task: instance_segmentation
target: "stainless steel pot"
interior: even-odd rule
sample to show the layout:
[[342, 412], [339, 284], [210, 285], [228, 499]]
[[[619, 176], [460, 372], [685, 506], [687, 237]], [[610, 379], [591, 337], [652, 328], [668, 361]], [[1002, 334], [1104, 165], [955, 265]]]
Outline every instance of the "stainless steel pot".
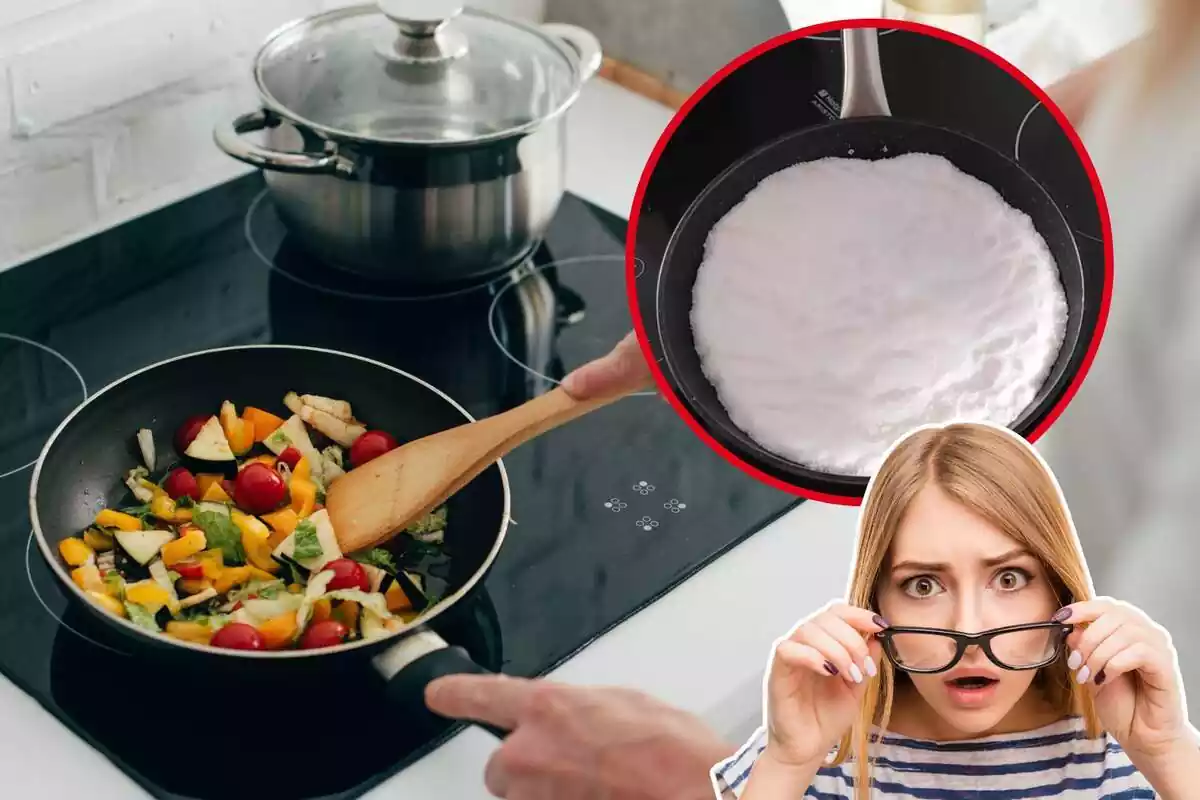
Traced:
[[[574, 26], [553, 23], [536, 28], [463, 7], [453, 0], [382, 0], [378, 3], [336, 10], [291, 23], [272, 34], [257, 55], [254, 72], [262, 107], [215, 129], [216, 143], [229, 155], [262, 169], [279, 214], [291, 232], [324, 262], [363, 275], [410, 285], [418, 291], [481, 281], [512, 267], [536, 249], [565, 191], [565, 112], [600, 65], [602, 51], [594, 35]], [[261, 145], [243, 135], [264, 130]]]

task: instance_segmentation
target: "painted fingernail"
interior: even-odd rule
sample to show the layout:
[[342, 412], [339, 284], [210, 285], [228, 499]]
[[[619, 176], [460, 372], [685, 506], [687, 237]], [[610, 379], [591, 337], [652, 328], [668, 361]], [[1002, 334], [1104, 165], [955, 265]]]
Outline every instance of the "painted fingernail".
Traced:
[[824, 666], [825, 670], [831, 675], [835, 676], [838, 675], [838, 670], [835, 665], [828, 661], [824, 661]]
[[878, 673], [877, 667], [872, 657], [868, 656], [865, 659], [864, 664], [865, 670], [868, 676], [875, 677]]
[[864, 679], [861, 671], [856, 664], [851, 664], [850, 669], [850, 678], [856, 683], [862, 683]]
[[1106, 676], [1104, 670], [1100, 670], [1096, 675], [1093, 682], [1097, 685], [1101, 685], [1105, 682]]
[[875, 614], [873, 617], [873, 621], [878, 627], [883, 628], [887, 628], [891, 626], [880, 614]]
[[1082, 684], [1086, 683], [1090, 675], [1090, 671], [1089, 667], [1085, 665], [1081, 668], [1077, 674], [1076, 678], [1078, 683]]
[[1082, 664], [1083, 660], [1081, 654], [1077, 651], [1072, 651], [1069, 656], [1067, 665], [1070, 670], [1077, 670]]
[[1062, 623], [1071, 617], [1072, 609], [1068, 607], [1063, 607], [1056, 612], [1052, 617], [1052, 621]]

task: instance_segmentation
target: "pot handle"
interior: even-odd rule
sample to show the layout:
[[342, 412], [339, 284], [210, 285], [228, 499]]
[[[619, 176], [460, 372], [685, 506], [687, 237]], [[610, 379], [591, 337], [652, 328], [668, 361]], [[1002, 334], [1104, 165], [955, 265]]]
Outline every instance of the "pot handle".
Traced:
[[[427, 628], [418, 628], [372, 660], [375, 668], [387, 681], [386, 696], [393, 708], [400, 712], [400, 718], [431, 729], [447, 720], [427, 708], [424, 697], [426, 686], [437, 678], [457, 674], [493, 674], [472, 660], [464, 649], [450, 645], [435, 632]], [[502, 740], [511, 732], [480, 721], [468, 721], [473, 725], [482, 729]]]
[[842, 32], [843, 44], [844, 80], [841, 119], [871, 116], [891, 116], [884, 83], [880, 58], [878, 29], [871, 27], [844, 28]]
[[539, 28], [545, 33], [562, 40], [576, 53], [580, 67], [581, 75], [581, 81], [585, 82], [593, 77], [600, 67], [603, 59], [602, 47], [598, 39], [590, 32], [580, 27], [564, 23], [544, 23]]
[[335, 145], [330, 144], [331, 150], [323, 155], [279, 151], [257, 145], [245, 138], [242, 134], [263, 130], [275, 126], [279, 122], [262, 109], [238, 116], [233, 122], [216, 126], [214, 133], [214, 141], [228, 155], [243, 162], [265, 170], [303, 174], [337, 174], [348, 176], [354, 173], [354, 165], [350, 160], [338, 154]]

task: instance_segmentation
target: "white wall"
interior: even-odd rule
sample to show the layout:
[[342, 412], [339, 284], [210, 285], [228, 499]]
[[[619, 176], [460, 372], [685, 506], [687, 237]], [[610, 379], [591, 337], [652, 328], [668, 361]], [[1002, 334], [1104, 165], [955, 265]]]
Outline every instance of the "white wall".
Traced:
[[[350, 4], [344, 0], [0, 0], [0, 215], [0, 269], [72, 239], [240, 174], [243, 167], [217, 150], [210, 137], [214, 123], [255, 107], [250, 70], [254, 53], [265, 36], [280, 24], [327, 8]], [[471, 4], [526, 18], [540, 18], [543, 0], [487, 0]]]

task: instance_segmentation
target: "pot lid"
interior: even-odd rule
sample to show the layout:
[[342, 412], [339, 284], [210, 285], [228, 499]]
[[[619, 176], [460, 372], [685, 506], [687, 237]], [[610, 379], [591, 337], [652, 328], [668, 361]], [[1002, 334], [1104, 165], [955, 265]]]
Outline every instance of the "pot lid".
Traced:
[[563, 42], [538, 29], [465, 7], [455, 0], [381, 0], [377, 3], [335, 10], [299, 21], [280, 30], [260, 49], [255, 74], [266, 104], [285, 117], [334, 135], [368, 141], [423, 144], [453, 144], [500, 138], [529, 129], [565, 108], [577, 96], [582, 77], [578, 61]]

